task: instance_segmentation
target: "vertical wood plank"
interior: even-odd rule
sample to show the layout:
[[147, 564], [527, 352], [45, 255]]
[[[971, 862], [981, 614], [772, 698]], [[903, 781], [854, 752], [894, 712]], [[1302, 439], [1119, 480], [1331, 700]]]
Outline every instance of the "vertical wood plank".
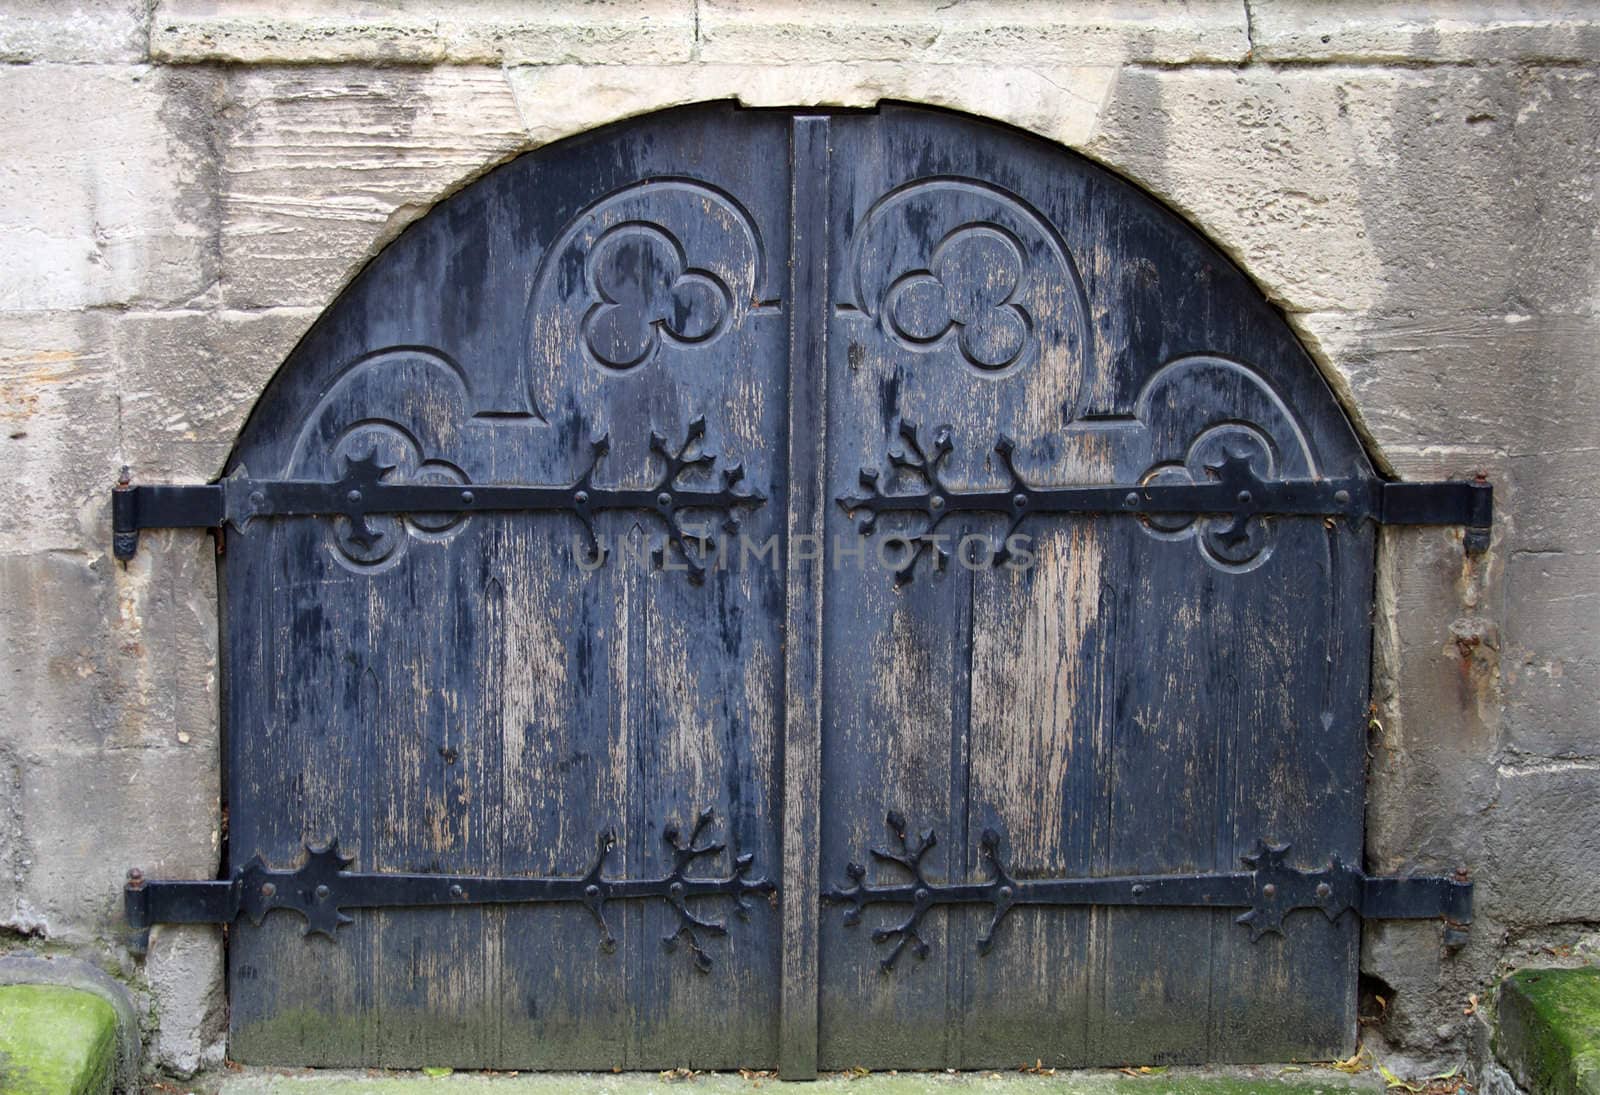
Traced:
[[781, 893], [783, 958], [780, 1033], [780, 1076], [793, 1081], [817, 1076], [818, 1000], [819, 824], [823, 587], [825, 564], [821, 557], [826, 501], [824, 492], [828, 273], [829, 118], [804, 115], [795, 119], [791, 147], [791, 245], [789, 331], [788, 521], [785, 558], [787, 596], [784, 651], [783, 870]]

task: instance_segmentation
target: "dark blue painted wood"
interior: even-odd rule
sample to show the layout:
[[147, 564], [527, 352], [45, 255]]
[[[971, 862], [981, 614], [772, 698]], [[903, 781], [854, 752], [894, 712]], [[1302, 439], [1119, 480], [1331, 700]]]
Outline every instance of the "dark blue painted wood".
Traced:
[[[885, 806], [938, 831], [947, 877], [978, 874], [978, 834], [990, 825], [1006, 832], [1012, 865], [1040, 877], [1229, 870], [1260, 834], [1292, 843], [1305, 865], [1360, 854], [1364, 685], [1372, 532], [1309, 520], [1274, 520], [1231, 547], [1206, 520], [1151, 529], [1129, 518], [1065, 518], [1028, 524], [1040, 561], [1030, 570], [920, 572], [897, 594], [881, 574], [831, 571], [825, 597], [822, 867], [829, 881], [843, 881], [846, 861], [883, 838]], [[888, 108], [833, 121], [829, 481], [835, 495], [851, 491], [861, 466], [885, 467], [904, 423], [952, 427], [949, 483], [960, 488], [1006, 482], [991, 449], [1001, 433], [1017, 439], [1017, 466], [1035, 484], [1198, 478], [1229, 444], [1274, 475], [1371, 474], [1359, 445], [1319, 376], [1282, 321], [1241, 274], [1165, 209], [1101, 170], [1035, 140], [949, 116]], [[1286, 936], [1254, 944], [1223, 910], [1055, 909], [1008, 921], [986, 957], [974, 949], [983, 911], [952, 912], [930, 926], [931, 958], [902, 957], [891, 977], [879, 975], [868, 931], [822, 920], [821, 1065], [1003, 1067], [1042, 1058], [1049, 1065], [1326, 1056], [1350, 1049], [1358, 926], [1299, 915]], [[849, 537], [850, 522], [836, 511], [829, 531]]]
[[[837, 505], [867, 466], [886, 469], [908, 423], [927, 449], [950, 427], [949, 484], [974, 488], [1005, 481], [993, 445], [1012, 436], [1019, 470], [1036, 485], [1194, 480], [1231, 450], [1265, 476], [1372, 475], [1351, 427], [1284, 321], [1236, 269], [1166, 209], [1102, 170], [1049, 144], [964, 118], [913, 108], [809, 118], [712, 105], [637, 120], [519, 158], [442, 204], [375, 259], [297, 348], [248, 423], [231, 466], [258, 476], [330, 477], [371, 451], [407, 478], [436, 482], [569, 483], [605, 434], [604, 483], [654, 482], [653, 430], [676, 446], [703, 415], [708, 449], [741, 462], [768, 502], [745, 521], [752, 542], [773, 538], [782, 566], [739, 559], [701, 584], [620, 555], [659, 529], [646, 514], [603, 518], [614, 558], [586, 568], [570, 516], [519, 514], [374, 519], [378, 543], [357, 544], [341, 520], [263, 521], [227, 534], [224, 572], [230, 862], [294, 863], [302, 840], [338, 835], [363, 870], [579, 875], [602, 829], [618, 831], [617, 873], [655, 875], [666, 866], [662, 827], [714, 806], [727, 836], [781, 883], [781, 901], [707, 943], [712, 972], [661, 946], [675, 919], [657, 903], [613, 910], [619, 950], [604, 954], [581, 906], [360, 911], [335, 941], [300, 939], [294, 917], [235, 927], [230, 944], [233, 1056], [251, 1062], [560, 1068], [757, 1067], [961, 1067], [1314, 1057], [1348, 1052], [1353, 1039], [1357, 925], [1302, 912], [1258, 944], [1222, 910], [1019, 909], [980, 958], [981, 911], [955, 908], [929, 917], [927, 960], [908, 954], [884, 977], [869, 932], [817, 914], [818, 884], [839, 882], [894, 808], [941, 838], [932, 860], [947, 878], [979, 873], [978, 833], [999, 828], [1019, 877], [1231, 870], [1259, 836], [1293, 843], [1297, 865], [1359, 860], [1373, 531], [1310, 517], [1259, 520], [1234, 542], [1216, 521], [1046, 516], [1025, 524], [1036, 566], [935, 571], [924, 557], [903, 589], [877, 560], [898, 516], [864, 539]], [[828, 558], [807, 563], [797, 537], [821, 532]], [[940, 531], [994, 532], [996, 518], [977, 515]]]
[[[581, 875], [602, 829], [617, 831], [616, 874], [659, 874], [665, 863], [663, 827], [714, 806], [729, 840], [775, 875], [780, 865], [782, 576], [771, 566], [711, 575], [703, 586], [622, 558], [589, 572], [574, 557], [580, 527], [568, 517], [532, 514], [376, 523], [388, 536], [371, 550], [349, 542], [337, 522], [262, 522], [228, 538], [224, 567], [228, 619], [230, 859], [293, 863], [303, 838], [338, 834], [363, 869]], [[600, 481], [632, 485], [655, 481], [652, 430], [676, 444], [702, 415], [708, 448], [746, 465], [749, 484], [779, 501], [755, 511], [746, 524], [757, 539], [783, 533], [787, 414], [788, 120], [713, 107], [574, 141], [505, 166], [441, 206], [383, 253], [297, 348], [250, 423], [233, 462], [255, 474], [324, 476], [374, 446], [401, 475], [479, 482], [567, 483], [588, 463], [591, 438], [610, 435]], [[675, 922], [660, 903], [613, 909], [619, 952], [601, 953], [590, 914], [580, 906], [360, 913], [333, 944], [280, 922], [235, 931], [231, 960], [233, 1052], [240, 1060], [332, 1064], [657, 1068], [776, 1062], [779, 916], [767, 907], [708, 944], [713, 975], [661, 944]], [[657, 530], [643, 515], [614, 514], [600, 523], [615, 552]]]

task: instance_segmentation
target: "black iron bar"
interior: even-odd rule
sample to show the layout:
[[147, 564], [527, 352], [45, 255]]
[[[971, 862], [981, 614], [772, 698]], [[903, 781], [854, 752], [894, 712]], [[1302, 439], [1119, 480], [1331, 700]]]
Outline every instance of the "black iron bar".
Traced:
[[721, 855], [727, 845], [701, 841], [715, 814], [705, 809], [685, 841], [675, 826], [667, 826], [662, 833], [673, 858], [672, 868], [660, 877], [640, 879], [608, 878], [601, 872], [616, 843], [614, 834], [602, 833], [591, 869], [580, 877], [490, 877], [460, 874], [408, 873], [364, 873], [347, 870], [353, 861], [340, 853], [336, 840], [322, 846], [308, 846], [306, 862], [294, 869], [274, 869], [255, 857], [225, 881], [146, 880], [139, 871], [131, 871], [124, 895], [132, 950], [141, 954], [147, 949], [150, 927], [159, 923], [230, 923], [243, 916], [258, 926], [270, 911], [286, 908], [305, 918], [304, 933], [336, 937], [337, 928], [353, 919], [344, 910], [380, 908], [388, 909], [503, 904], [579, 903], [588, 907], [600, 931], [602, 949], [611, 950], [616, 944], [604, 911], [612, 901], [662, 900], [677, 912], [677, 928], [662, 940], [670, 948], [686, 942], [698, 969], [708, 971], [712, 964], [700, 937], [727, 935], [726, 922], [702, 918], [688, 908], [689, 900], [726, 896], [741, 917], [748, 915], [750, 896], [771, 897], [777, 889], [768, 879], [752, 876], [753, 854], [736, 855], [726, 876], [688, 876], [691, 864]]
[[1000, 836], [993, 830], [983, 832], [980, 846], [988, 877], [985, 881], [939, 882], [927, 879], [922, 861], [938, 841], [931, 829], [912, 840], [901, 815], [892, 811], [886, 819], [899, 847], [869, 849], [873, 858], [910, 876], [906, 880], [881, 884], [868, 881], [866, 867], [852, 862], [845, 870], [852, 884], [823, 892], [824, 902], [845, 906], [845, 924], [858, 924], [866, 907], [877, 905], [911, 906], [902, 919], [873, 930], [873, 942], [893, 944], [879, 965], [890, 971], [906, 948], [925, 958], [931, 949], [920, 933], [924, 916], [937, 906], [987, 906], [992, 914], [976, 943], [980, 954], [989, 951], [999, 924], [1017, 906], [1213, 907], [1248, 910], [1236, 918], [1255, 942], [1267, 934], [1283, 934], [1283, 918], [1297, 909], [1316, 909], [1332, 921], [1350, 910], [1367, 919], [1441, 919], [1458, 932], [1471, 921], [1472, 884], [1463, 877], [1371, 878], [1334, 857], [1324, 869], [1306, 870], [1287, 865], [1288, 846], [1258, 842], [1254, 852], [1241, 858], [1248, 870], [1233, 872], [1085, 878], [1016, 879], [1002, 861]]

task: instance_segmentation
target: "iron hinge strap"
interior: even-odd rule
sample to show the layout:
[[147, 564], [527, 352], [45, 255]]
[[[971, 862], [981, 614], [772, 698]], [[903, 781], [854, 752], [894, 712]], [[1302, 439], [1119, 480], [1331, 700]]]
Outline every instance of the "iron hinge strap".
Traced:
[[1365, 919], [1443, 919], [1451, 935], [1446, 942], [1458, 946], [1472, 917], [1472, 883], [1463, 877], [1371, 877], [1335, 857], [1321, 869], [1300, 869], [1287, 864], [1289, 846], [1258, 842], [1254, 852], [1241, 858], [1246, 870], [1237, 872], [1106, 877], [1015, 878], [1003, 861], [1000, 836], [993, 830], [984, 831], [980, 845], [988, 876], [981, 881], [941, 882], [927, 879], [922, 861], [938, 840], [931, 829], [912, 840], [901, 815], [890, 812], [888, 822], [898, 847], [869, 849], [873, 859], [901, 873], [902, 880], [883, 883], [869, 882], [866, 867], [853, 862], [845, 869], [851, 884], [824, 892], [825, 902], [845, 906], [845, 924], [858, 924], [866, 907], [874, 905], [911, 906], [902, 918], [874, 930], [873, 942], [893, 944], [879, 965], [890, 970], [905, 950], [925, 958], [931, 949], [921, 934], [925, 914], [940, 906], [973, 905], [987, 906], [990, 918], [976, 940], [979, 953], [988, 952], [999, 924], [1015, 908], [1025, 906], [1063, 906], [1200, 907], [1245, 909], [1235, 920], [1248, 929], [1252, 942], [1268, 934], [1283, 934], [1283, 918], [1297, 910], [1318, 910], [1331, 922], [1351, 910]]
[[660, 434], [651, 433], [650, 446], [660, 465], [653, 482], [640, 488], [596, 485], [593, 474], [610, 447], [605, 437], [592, 441], [589, 466], [571, 482], [539, 485], [458, 482], [408, 481], [395, 477], [396, 467], [383, 462], [375, 449], [358, 458], [347, 458], [337, 480], [253, 479], [240, 472], [216, 484], [132, 486], [125, 471], [113, 495], [114, 554], [121, 560], [131, 559], [137, 552], [140, 530], [158, 528], [219, 528], [225, 523], [241, 529], [257, 518], [338, 517], [348, 521], [347, 539], [359, 545], [371, 545], [380, 537], [367, 523], [371, 517], [429, 514], [459, 517], [488, 512], [559, 512], [575, 517], [586, 532], [591, 558], [605, 556], [594, 525], [597, 514], [616, 511], [643, 511], [665, 529], [667, 543], [682, 556], [693, 581], [703, 576], [704, 566], [686, 544], [708, 534], [687, 524], [683, 514], [718, 515], [724, 531], [736, 532], [743, 514], [764, 505], [766, 496], [745, 486], [742, 463], [724, 464], [704, 447], [705, 419], [691, 421], [682, 444], [673, 449]]
[[1488, 546], [1493, 514], [1493, 487], [1484, 480], [1433, 482], [1383, 482], [1380, 486], [1378, 517], [1379, 523], [1395, 525], [1460, 525], [1466, 528], [1466, 548], [1470, 551], [1483, 551]]
[[1026, 480], [1015, 463], [1016, 443], [1003, 436], [992, 447], [1005, 481], [988, 486], [956, 488], [944, 479], [944, 468], [955, 447], [949, 428], [937, 430], [931, 447], [924, 445], [917, 427], [903, 421], [899, 446], [888, 451], [889, 472], [868, 465], [859, 469], [857, 489], [836, 499], [864, 536], [872, 533], [881, 515], [896, 514], [925, 519], [920, 534], [901, 537], [917, 544], [896, 579], [907, 580], [916, 556], [934, 542], [940, 524], [957, 513], [980, 513], [1005, 518], [1006, 529], [994, 539], [994, 557], [1002, 561], [1009, 556], [1008, 539], [1028, 520], [1038, 515], [1122, 514], [1147, 520], [1204, 516], [1228, 519], [1220, 533], [1225, 541], [1244, 541], [1249, 523], [1268, 517], [1316, 516], [1329, 519], [1372, 520], [1383, 524], [1466, 525], [1465, 548], [1474, 552], [1487, 549], [1492, 512], [1492, 487], [1486, 482], [1391, 483], [1369, 477], [1319, 478], [1264, 478], [1250, 453], [1228, 450], [1198, 472], [1168, 467], [1179, 478], [1151, 478], [1137, 483], [1038, 485]]
[[676, 912], [676, 928], [662, 940], [669, 949], [685, 943], [702, 972], [712, 966], [702, 938], [728, 934], [726, 922], [701, 918], [686, 902], [711, 897], [731, 898], [736, 914], [747, 917], [750, 897], [769, 897], [777, 891], [773, 882], [753, 874], [754, 854], [734, 854], [725, 876], [689, 876], [690, 865], [720, 857], [727, 845], [703, 840], [715, 814], [706, 809], [698, 817], [687, 839], [670, 823], [662, 831], [672, 865], [662, 876], [635, 879], [607, 877], [602, 871], [617, 843], [614, 833], [601, 833], [594, 861], [583, 876], [545, 877], [358, 872], [349, 870], [353, 860], [340, 854], [337, 839], [323, 846], [307, 845], [306, 861], [294, 869], [275, 869], [255, 856], [226, 881], [149, 880], [132, 870], [124, 890], [131, 951], [142, 955], [147, 950], [150, 927], [160, 923], [231, 923], [242, 915], [258, 926], [273, 909], [287, 909], [304, 917], [304, 935], [322, 934], [334, 939], [338, 928], [352, 920], [345, 910], [364, 908], [386, 909], [504, 904], [569, 903], [585, 905], [597, 923], [603, 951], [614, 950], [615, 938], [606, 917], [606, 905], [619, 901], [660, 900]]
[[[959, 511], [1015, 513], [1018, 521], [1027, 513], [1127, 514], [1139, 517], [1229, 513], [1240, 518], [1305, 515], [1369, 517], [1383, 524], [1466, 526], [1469, 550], [1485, 548], [1492, 519], [1492, 486], [1482, 482], [1453, 481], [1422, 483], [1351, 480], [1265, 480], [1252, 476], [1237, 482], [1208, 482], [1154, 486], [1115, 485], [935, 492], [840, 499], [848, 512], [928, 512], [937, 517]], [[585, 492], [580, 488], [489, 484], [468, 487], [359, 481], [349, 475], [335, 482], [239, 479], [210, 484], [170, 485], [118, 485], [113, 493], [114, 554], [120, 559], [133, 558], [143, 529], [241, 527], [256, 517], [342, 516], [358, 522], [369, 516], [426, 513], [460, 514], [521, 510], [568, 510], [584, 518], [603, 509], [721, 509], [762, 504], [761, 495], [677, 490], [666, 501], [658, 488]]]
[[113, 491], [113, 548], [116, 559], [130, 559], [137, 553], [140, 530], [174, 528], [220, 528], [226, 520], [226, 495], [222, 484], [153, 485], [132, 486], [124, 479]]

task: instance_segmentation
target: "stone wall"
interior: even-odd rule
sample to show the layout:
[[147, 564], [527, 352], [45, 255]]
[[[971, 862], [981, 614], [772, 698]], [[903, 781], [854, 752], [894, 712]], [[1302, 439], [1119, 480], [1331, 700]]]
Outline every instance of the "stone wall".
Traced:
[[1600, 450], [1600, 11], [1585, 3], [1226, 0], [936, 4], [931, 0], [645, 0], [639, 3], [493, 0], [0, 0], [0, 670], [0, 951], [74, 952], [127, 979], [145, 1000], [153, 1060], [185, 1072], [221, 1056], [221, 947], [210, 929], [158, 930], [147, 963], [133, 964], [119, 943], [119, 887], [127, 865], [170, 876], [211, 876], [221, 847], [215, 575], [209, 537], [159, 532], [127, 567], [111, 560], [107, 491], [123, 463], [144, 480], [212, 478], [273, 368], [355, 271], [409, 221], [498, 161], [597, 124], [683, 102], [734, 97], [751, 106], [921, 101], [1000, 119], [1076, 148], [1162, 197], [1234, 256], [1293, 321], [1386, 469], [1407, 477], [1490, 475], [1500, 502], [1493, 551], [1466, 559], [1456, 531], [1388, 531], [1382, 544], [1371, 738], [1369, 856], [1378, 869], [1472, 867], [1481, 917], [1464, 952], [1442, 960], [1436, 925], [1371, 927], [1363, 963], [1387, 1005], [1372, 1031], [1407, 1053], [1448, 1057], [1473, 1043], [1473, 1004], [1505, 962], [1567, 944], [1600, 921], [1600, 817], [1600, 494], [1591, 469]]

